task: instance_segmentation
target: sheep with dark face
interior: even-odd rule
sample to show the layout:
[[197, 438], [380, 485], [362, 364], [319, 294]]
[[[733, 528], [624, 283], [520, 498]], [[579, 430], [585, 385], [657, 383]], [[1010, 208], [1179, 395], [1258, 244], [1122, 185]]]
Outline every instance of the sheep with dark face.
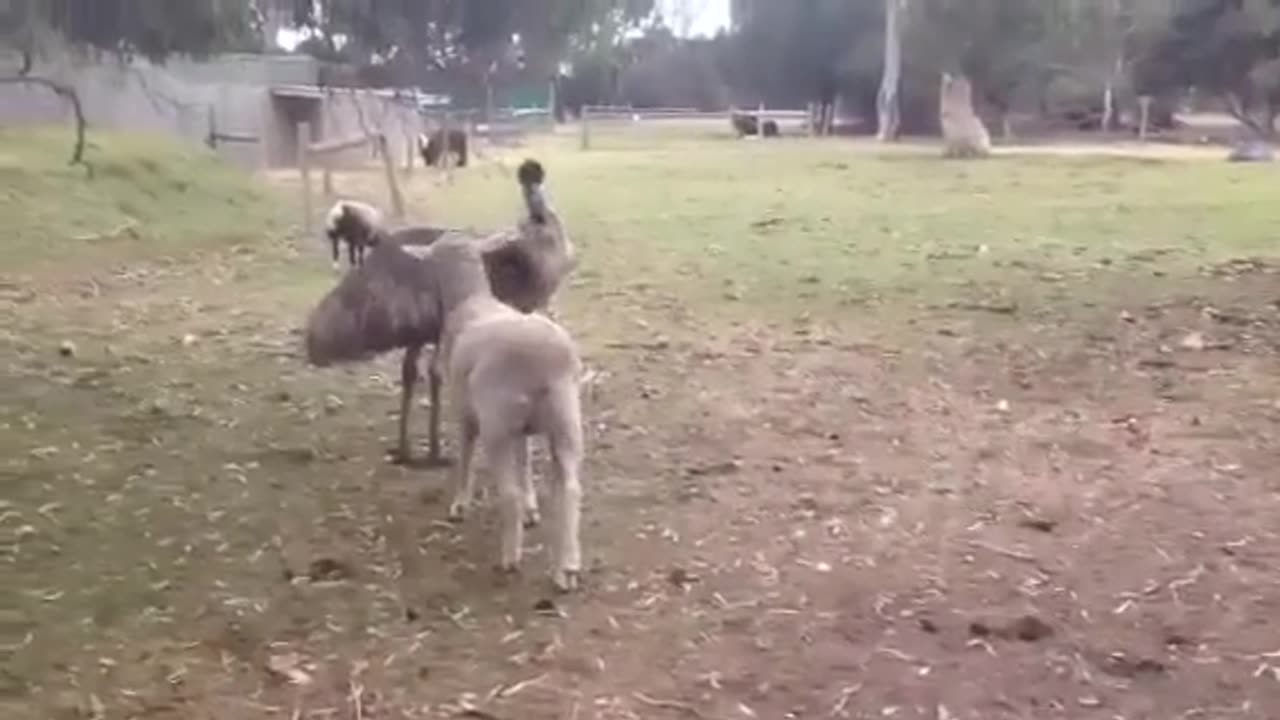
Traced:
[[366, 203], [350, 200], [339, 200], [328, 212], [326, 220], [326, 234], [331, 244], [333, 265], [335, 270], [339, 268], [339, 244], [346, 242], [349, 262], [352, 267], [362, 264], [366, 251], [378, 243], [383, 232], [383, 222], [382, 213], [376, 208]]
[[[473, 234], [415, 225], [382, 234], [359, 266], [347, 274], [310, 314], [306, 329], [307, 356], [310, 363], [322, 367], [337, 363], [362, 361], [396, 349], [404, 349], [397, 462], [409, 462], [408, 418], [419, 373], [418, 364], [424, 346], [438, 344], [442, 322], [438, 272], [424, 259], [432, 245], [446, 234], [463, 235], [484, 245], [482, 260], [494, 297], [526, 314], [545, 307], [576, 264], [574, 247], [557, 214], [547, 203], [540, 187], [545, 174], [538, 161], [526, 160], [518, 171], [527, 213], [515, 229], [481, 239]], [[430, 408], [429, 463], [442, 463], [439, 440], [439, 397], [442, 374], [434, 358], [429, 371]]]
[[[419, 152], [428, 167], [438, 166], [444, 153], [446, 132], [443, 128], [436, 131], [429, 136], [419, 134], [418, 139]], [[454, 166], [461, 168], [467, 166], [469, 154], [468, 144], [469, 140], [467, 134], [464, 130], [455, 128], [447, 131], [449, 153], [454, 156]]]

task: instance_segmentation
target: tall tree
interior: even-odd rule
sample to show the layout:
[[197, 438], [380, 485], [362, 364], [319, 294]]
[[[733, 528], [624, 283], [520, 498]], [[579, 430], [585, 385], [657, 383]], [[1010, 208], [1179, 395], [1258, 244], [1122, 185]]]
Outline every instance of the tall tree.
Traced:
[[901, 118], [899, 95], [902, 71], [902, 34], [901, 23], [906, 0], [885, 0], [884, 51], [883, 74], [877, 100], [877, 139], [883, 143], [897, 139], [900, 130]]

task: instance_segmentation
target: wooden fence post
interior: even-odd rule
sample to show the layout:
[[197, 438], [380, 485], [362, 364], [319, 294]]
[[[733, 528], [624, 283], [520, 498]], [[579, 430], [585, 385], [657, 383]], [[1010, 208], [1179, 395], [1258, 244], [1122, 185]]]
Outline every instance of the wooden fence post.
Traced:
[[452, 162], [451, 151], [452, 141], [451, 143], [452, 118], [450, 113], [446, 112], [443, 116], [443, 121], [441, 134], [442, 138], [441, 150], [442, 154], [440, 158], [441, 166], [448, 181], [452, 182]]
[[[334, 192], [332, 173], [333, 153], [326, 153], [321, 156], [322, 168], [322, 191], [326, 199], [333, 196]], [[319, 138], [314, 136], [316, 132], [315, 128], [312, 128], [313, 137], [309, 140], [313, 145], [319, 141]]]
[[379, 148], [388, 187], [390, 203], [395, 217], [399, 219], [403, 218], [405, 214], [404, 201], [396, 175], [387, 137], [385, 134], [379, 134], [376, 138], [376, 142]]
[[1145, 142], [1148, 136], [1150, 116], [1150, 111], [1153, 100], [1151, 96], [1144, 95], [1139, 98], [1140, 110], [1139, 140]]
[[581, 140], [581, 149], [585, 151], [590, 149], [590, 110], [589, 106], [583, 105], [580, 110]]
[[298, 147], [297, 160], [300, 171], [300, 180], [302, 199], [303, 227], [305, 235], [311, 236], [313, 229], [310, 163], [310, 153], [309, 146], [311, 135], [311, 127], [309, 122], [300, 122], [297, 127], [297, 141]]
[[405, 134], [406, 149], [405, 168], [405, 173], [406, 177], [411, 177], [414, 171], [415, 165], [416, 138], [411, 129], [406, 129]]

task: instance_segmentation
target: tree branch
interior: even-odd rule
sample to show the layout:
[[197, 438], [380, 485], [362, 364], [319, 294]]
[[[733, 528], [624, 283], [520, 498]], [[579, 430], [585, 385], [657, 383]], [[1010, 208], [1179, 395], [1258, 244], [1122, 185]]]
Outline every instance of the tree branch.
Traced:
[[71, 105], [74, 116], [76, 135], [76, 139], [69, 165], [81, 165], [88, 169], [90, 168], [84, 160], [84, 155], [86, 128], [86, 122], [81, 101], [78, 94], [73, 87], [42, 77], [28, 75], [24, 73], [14, 77], [0, 77], [0, 85], [22, 84], [35, 85], [45, 88], [64, 99]]
[[1255, 133], [1260, 137], [1266, 136], [1261, 126], [1256, 119], [1252, 117], [1244, 103], [1236, 92], [1228, 92], [1225, 96], [1228, 102], [1228, 111], [1233, 117]]

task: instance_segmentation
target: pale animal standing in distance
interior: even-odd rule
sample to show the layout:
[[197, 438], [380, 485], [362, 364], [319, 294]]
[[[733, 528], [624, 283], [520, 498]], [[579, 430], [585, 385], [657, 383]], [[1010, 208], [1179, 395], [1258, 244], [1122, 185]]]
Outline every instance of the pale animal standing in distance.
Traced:
[[944, 139], [944, 157], [957, 158], [983, 157], [990, 154], [991, 142], [988, 130], [973, 108], [971, 84], [965, 76], [943, 73], [940, 90], [940, 122]]

